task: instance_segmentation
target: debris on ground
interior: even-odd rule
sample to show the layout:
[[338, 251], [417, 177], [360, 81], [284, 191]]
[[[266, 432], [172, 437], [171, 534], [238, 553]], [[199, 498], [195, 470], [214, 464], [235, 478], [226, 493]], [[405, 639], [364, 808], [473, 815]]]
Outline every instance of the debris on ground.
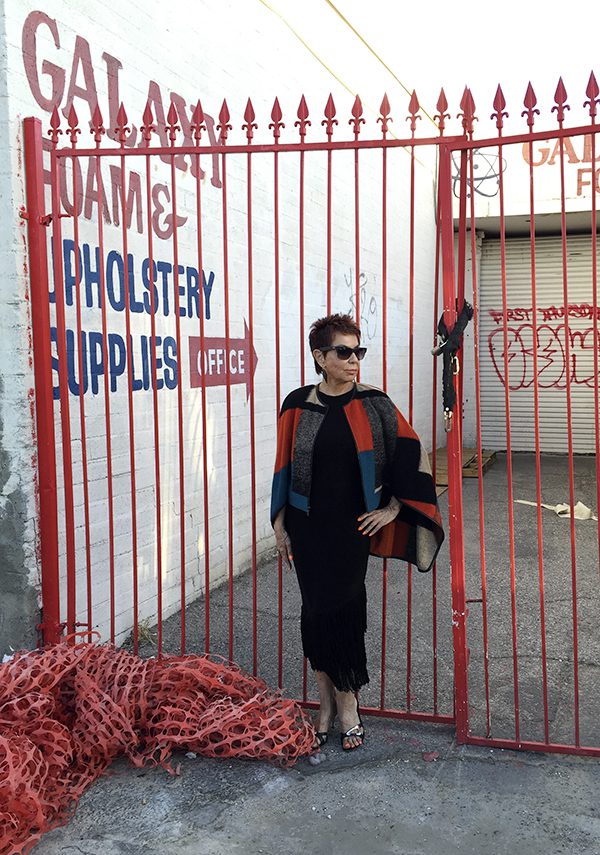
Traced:
[[15, 855], [28, 852], [44, 833], [68, 821], [81, 795], [118, 755], [123, 754], [136, 766], [161, 765], [174, 775], [178, 773], [168, 763], [174, 749], [210, 757], [260, 758], [287, 767], [312, 751], [315, 733], [309, 718], [295, 702], [268, 688], [265, 682], [208, 655], [169, 656], [144, 660], [112, 645], [64, 642], [43, 650], [16, 653], [11, 660], [0, 665], [0, 855]]
[[[592, 520], [597, 521], [597, 517], [590, 508], [589, 508], [580, 501], [577, 501], [573, 506], [573, 518], [580, 520]], [[571, 504], [561, 503], [554, 505], [540, 503], [541, 507], [555, 512], [559, 517], [571, 518]], [[518, 499], [514, 502], [529, 506], [537, 507], [538, 503], [531, 501]]]

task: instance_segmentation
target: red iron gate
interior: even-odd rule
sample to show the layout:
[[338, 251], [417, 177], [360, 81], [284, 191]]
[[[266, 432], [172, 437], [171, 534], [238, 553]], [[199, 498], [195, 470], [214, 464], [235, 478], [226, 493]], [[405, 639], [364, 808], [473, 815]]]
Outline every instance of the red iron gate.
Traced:
[[[543, 672], [543, 737], [526, 738], [520, 726], [517, 569], [519, 531], [515, 527], [511, 441], [507, 273], [503, 253], [501, 318], [504, 337], [506, 447], [508, 567], [494, 567], [499, 579], [507, 571], [513, 646], [509, 663], [515, 704], [502, 699], [496, 712], [487, 592], [493, 587], [486, 555], [486, 504], [482, 437], [478, 287], [476, 157], [482, 149], [497, 149], [500, 164], [508, 147], [528, 145], [534, 330], [536, 324], [534, 143], [557, 139], [562, 184], [561, 217], [565, 343], [568, 350], [567, 216], [564, 183], [565, 141], [589, 137], [594, 169], [598, 88], [592, 75], [588, 89], [589, 125], [563, 128], [566, 95], [561, 83], [555, 96], [558, 128], [540, 133], [534, 129], [535, 97], [530, 86], [525, 99], [528, 133], [504, 136], [504, 100], [500, 88], [494, 101], [495, 135], [474, 141], [475, 104], [467, 89], [461, 103], [461, 135], [445, 136], [448, 104], [441, 91], [433, 136], [416, 137], [421, 108], [414, 92], [409, 105], [410, 137], [393, 137], [388, 99], [380, 104], [380, 139], [362, 139], [363, 107], [357, 96], [350, 114], [351, 140], [334, 140], [337, 110], [330, 96], [324, 114], [325, 139], [309, 142], [309, 110], [303, 97], [297, 112], [298, 141], [283, 142], [283, 114], [277, 99], [271, 113], [272, 141], [257, 142], [254, 106], [246, 104], [243, 144], [232, 143], [229, 109], [225, 101], [219, 114], [218, 139], [203, 140], [207, 124], [200, 102], [188, 118], [171, 106], [165, 126], [156, 126], [149, 103], [144, 111], [140, 148], [128, 145], [130, 129], [123, 107], [108, 146], [99, 109], [92, 116], [93, 147], [81, 145], [79, 119], [72, 108], [65, 131], [71, 144], [59, 148], [60, 118], [55, 109], [49, 135], [51, 215], [44, 199], [44, 147], [39, 121], [25, 120], [40, 496], [44, 641], [52, 643], [63, 633], [102, 631], [110, 641], [121, 642], [130, 627], [132, 649], [157, 653], [202, 649], [224, 655], [311, 703], [306, 663], [293, 656], [295, 595], [280, 565], [273, 571], [265, 525], [277, 410], [287, 390], [308, 380], [307, 323], [326, 311], [352, 309], [375, 358], [363, 370], [363, 379], [387, 390], [431, 447], [434, 475], [443, 430], [439, 367], [418, 338], [425, 328], [434, 337], [440, 310], [451, 330], [468, 288], [474, 300], [473, 338], [458, 355], [457, 402], [447, 435], [449, 550], [425, 579], [385, 561], [380, 575], [370, 568], [370, 640], [380, 662], [362, 705], [368, 713], [455, 724], [459, 742], [600, 754], [600, 733], [582, 742], [579, 721], [575, 521], [571, 518], [572, 606], [575, 728], [572, 741], [552, 736], [549, 710], [545, 629], [541, 633]], [[462, 507], [463, 373], [473, 357], [476, 412], [478, 532]], [[591, 195], [593, 353], [597, 355], [596, 186]], [[497, 175], [500, 242], [506, 247], [505, 180], [502, 167]], [[537, 518], [542, 563], [539, 423], [535, 421]], [[478, 583], [472, 578], [469, 548], [474, 539], [480, 543]], [[571, 509], [576, 504], [572, 445], [567, 453]], [[544, 625], [544, 568], [538, 561], [540, 619]], [[595, 434], [598, 448], [598, 368], [594, 358]], [[431, 400], [431, 419], [425, 433], [423, 404]], [[52, 276], [49, 271], [47, 231], [51, 230]], [[535, 362], [532, 385], [536, 391], [540, 373]], [[481, 627], [474, 622], [474, 608], [481, 608]], [[512, 715], [515, 733], [505, 733]]]

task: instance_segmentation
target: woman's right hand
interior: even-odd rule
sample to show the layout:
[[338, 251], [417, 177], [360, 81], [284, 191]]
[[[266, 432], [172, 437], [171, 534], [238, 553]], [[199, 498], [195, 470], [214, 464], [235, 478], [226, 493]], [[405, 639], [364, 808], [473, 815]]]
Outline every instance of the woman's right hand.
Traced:
[[274, 528], [275, 534], [277, 551], [289, 570], [291, 570], [293, 557], [292, 550], [291, 541], [287, 532], [284, 527], [282, 522], [277, 521]]

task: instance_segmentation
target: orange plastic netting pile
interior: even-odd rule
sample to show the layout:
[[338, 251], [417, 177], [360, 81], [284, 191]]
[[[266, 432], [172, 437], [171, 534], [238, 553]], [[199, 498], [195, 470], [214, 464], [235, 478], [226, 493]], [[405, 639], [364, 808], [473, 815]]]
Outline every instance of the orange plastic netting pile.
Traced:
[[192, 655], [145, 660], [109, 645], [61, 643], [45, 650], [17, 653], [12, 660], [0, 666], [0, 855], [28, 852], [43, 833], [69, 820], [79, 797], [120, 753], [137, 766], [160, 764], [172, 771], [168, 761], [173, 750], [182, 749], [210, 757], [261, 758], [289, 767], [313, 749], [314, 733], [310, 720], [298, 705], [237, 668], [204, 656]]

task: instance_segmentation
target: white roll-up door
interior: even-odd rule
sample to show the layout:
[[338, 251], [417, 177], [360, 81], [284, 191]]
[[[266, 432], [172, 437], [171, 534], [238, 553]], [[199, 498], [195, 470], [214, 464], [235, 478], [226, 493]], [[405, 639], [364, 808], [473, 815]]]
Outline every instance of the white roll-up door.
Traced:
[[[537, 339], [540, 440], [541, 450], [547, 452], [568, 452], [567, 411], [567, 372], [570, 368], [571, 409], [573, 446], [575, 453], [593, 453], [595, 449], [594, 388], [594, 327], [591, 235], [568, 236], [566, 253], [569, 317], [570, 367], [566, 359], [563, 280], [563, 253], [561, 237], [537, 237], [535, 247], [537, 306], [536, 335]], [[507, 349], [509, 364], [511, 446], [514, 451], [535, 451], [534, 387], [534, 332], [531, 251], [529, 238], [506, 238], [506, 268], [508, 323]], [[482, 432], [483, 447], [498, 450], [506, 448], [504, 340], [502, 317], [502, 273], [500, 240], [483, 240], [479, 282], [480, 320], [479, 324]], [[600, 278], [600, 251], [597, 271]]]

